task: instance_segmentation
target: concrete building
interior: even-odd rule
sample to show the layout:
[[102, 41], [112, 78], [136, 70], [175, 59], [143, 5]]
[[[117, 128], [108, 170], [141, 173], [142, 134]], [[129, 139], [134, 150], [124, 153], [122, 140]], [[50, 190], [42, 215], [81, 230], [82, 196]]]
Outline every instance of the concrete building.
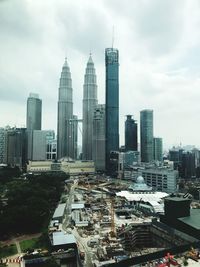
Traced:
[[178, 172], [178, 171], [165, 168], [148, 168], [146, 169], [141, 170], [143, 169], [138, 170], [138, 171], [142, 176], [149, 187], [150, 185], [154, 190], [161, 191], [169, 193], [172, 193], [177, 192]]
[[75, 175], [93, 174], [95, 171], [94, 162], [92, 161], [66, 161], [62, 160], [61, 162], [57, 162], [57, 163], [47, 160], [45, 161], [29, 161], [29, 163], [27, 166], [27, 172], [45, 172], [58, 171], [62, 171], [66, 173], [71, 175], [71, 176]]
[[17, 166], [20, 168], [24, 168], [26, 164], [27, 159], [26, 154], [27, 156], [27, 147], [26, 128], [9, 128], [11, 129], [7, 129], [5, 135], [5, 163], [12, 166], [12, 167]]
[[48, 142], [53, 141], [55, 138], [55, 134], [53, 130], [34, 130], [32, 136], [32, 142], [33, 146], [32, 149], [32, 153], [31, 157], [33, 161], [47, 160], [47, 146]]
[[158, 161], [162, 162], [163, 160], [163, 145], [162, 138], [154, 137], [153, 140], [154, 156], [154, 160], [157, 161]]
[[144, 162], [149, 162], [153, 161], [153, 110], [151, 110], [145, 109], [147, 110], [142, 110], [140, 113], [140, 136], [141, 154], [141, 161]]
[[6, 132], [5, 128], [0, 128], [0, 164], [5, 163], [5, 130]]
[[98, 171], [105, 171], [105, 105], [100, 105], [99, 103], [95, 109], [94, 113], [93, 124], [93, 158], [95, 165], [95, 169]]
[[93, 123], [94, 111], [97, 105], [97, 90], [96, 75], [93, 61], [91, 55], [90, 55], [85, 72], [84, 82], [83, 89], [83, 131], [82, 146], [83, 160], [92, 160], [92, 151], [93, 141], [92, 143], [93, 137]]
[[74, 146], [71, 120], [73, 120], [73, 100], [72, 96], [73, 92], [72, 87], [72, 81], [71, 76], [70, 69], [67, 62], [66, 58], [62, 69], [59, 87], [58, 105], [57, 138], [57, 155], [58, 159], [65, 157], [72, 158], [74, 157]]
[[132, 120], [132, 115], [127, 115], [127, 118], [125, 122], [125, 150], [128, 151], [136, 151], [138, 150], [137, 145], [137, 124], [135, 120], [133, 118]]
[[107, 172], [110, 172], [110, 152], [113, 151], [119, 151], [119, 53], [117, 49], [113, 48], [106, 48], [105, 53], [106, 76], [106, 168]]
[[176, 195], [169, 197], [165, 199], [165, 211], [164, 215], [160, 215], [160, 222], [161, 222], [188, 235], [198, 239], [199, 241], [200, 237], [200, 226], [199, 222], [200, 220], [200, 216], [199, 209], [191, 209], [190, 206], [192, 199], [191, 195], [188, 194], [184, 195]]

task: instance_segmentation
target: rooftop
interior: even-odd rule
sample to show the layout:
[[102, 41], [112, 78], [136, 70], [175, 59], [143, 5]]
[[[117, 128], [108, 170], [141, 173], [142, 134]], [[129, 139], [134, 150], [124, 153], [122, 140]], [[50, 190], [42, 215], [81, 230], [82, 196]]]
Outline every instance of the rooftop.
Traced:
[[54, 213], [53, 218], [60, 217], [62, 217], [65, 209], [66, 205], [64, 202], [63, 204], [59, 204]]
[[76, 240], [73, 234], [65, 234], [62, 232], [54, 232], [53, 235], [53, 240], [52, 244], [53, 246], [60, 245], [72, 244], [76, 243]]
[[146, 192], [136, 192], [132, 193], [128, 191], [121, 191], [116, 193], [117, 196], [125, 197], [128, 201], [139, 201], [141, 200], [145, 202], [154, 201], [159, 201], [163, 198], [167, 196], [168, 196], [168, 194], [164, 192], [150, 192], [152, 193]]
[[72, 209], [83, 209], [85, 205], [83, 204], [85, 203], [72, 203], [71, 208]]
[[200, 210], [198, 209], [191, 209], [190, 212], [190, 216], [186, 217], [178, 218], [178, 220], [180, 220], [184, 223], [198, 230], [200, 230]]

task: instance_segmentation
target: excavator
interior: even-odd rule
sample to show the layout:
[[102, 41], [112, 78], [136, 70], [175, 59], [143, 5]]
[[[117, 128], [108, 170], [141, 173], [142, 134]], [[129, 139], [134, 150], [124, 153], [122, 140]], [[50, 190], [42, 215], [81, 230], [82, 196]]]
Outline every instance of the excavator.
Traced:
[[198, 262], [199, 256], [199, 252], [197, 252], [192, 246], [190, 251], [186, 253], [186, 257], [189, 258], [190, 258], [195, 261]]

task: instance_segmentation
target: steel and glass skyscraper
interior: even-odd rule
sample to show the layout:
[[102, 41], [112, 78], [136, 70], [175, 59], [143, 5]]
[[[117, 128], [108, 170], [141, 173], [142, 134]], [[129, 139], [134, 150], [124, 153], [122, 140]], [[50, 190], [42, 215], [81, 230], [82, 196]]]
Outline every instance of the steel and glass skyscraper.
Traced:
[[39, 97], [39, 95], [34, 93], [30, 93], [28, 98], [27, 101], [27, 108], [26, 121], [26, 125], [27, 131], [26, 129], [27, 137], [27, 159], [32, 160], [33, 142], [33, 131], [36, 130], [41, 130], [41, 126], [42, 108], [42, 101]]
[[68, 157], [73, 158], [74, 156], [74, 146], [72, 128], [73, 110], [72, 93], [72, 81], [71, 76], [70, 69], [67, 62], [67, 59], [65, 59], [65, 62], [62, 68], [59, 87], [58, 106], [58, 111], [57, 132], [57, 158], [59, 159], [63, 157]]
[[125, 122], [125, 150], [128, 151], [137, 151], [137, 124], [135, 120], [133, 118], [132, 120], [132, 115], [127, 115], [127, 120]]
[[140, 113], [140, 136], [141, 154], [141, 161], [144, 162], [149, 162], [153, 161], [153, 110], [151, 110], [145, 109], [147, 110], [142, 110]]
[[41, 130], [41, 126], [42, 108], [42, 101], [43, 100], [39, 99], [39, 95], [34, 93], [30, 93], [28, 98], [27, 101], [27, 113], [26, 124], [27, 130]]
[[94, 111], [97, 105], [97, 90], [96, 75], [93, 61], [91, 55], [90, 56], [87, 65], [84, 78], [83, 93], [83, 134], [82, 145], [83, 159], [86, 160], [92, 160], [92, 147], [93, 141], [92, 143], [93, 137], [93, 123]]
[[113, 48], [106, 48], [105, 53], [106, 78], [106, 169], [109, 173], [110, 165], [110, 152], [113, 151], [118, 151], [119, 149], [119, 54], [117, 49]]

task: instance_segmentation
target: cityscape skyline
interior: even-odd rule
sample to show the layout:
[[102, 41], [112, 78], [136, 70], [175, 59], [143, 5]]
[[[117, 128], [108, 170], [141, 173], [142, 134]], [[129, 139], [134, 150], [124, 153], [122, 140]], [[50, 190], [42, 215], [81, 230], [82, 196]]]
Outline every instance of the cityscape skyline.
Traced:
[[[193, 144], [199, 147], [198, 131], [199, 129], [197, 124], [199, 111], [198, 102], [200, 94], [198, 89], [200, 85], [198, 70], [199, 64], [198, 52], [199, 46], [198, 34], [199, 23], [198, 12], [200, 7], [196, 1], [165, 1], [161, 4], [157, 1], [152, 1], [151, 5], [146, 2], [138, 4], [125, 1], [131, 5], [121, 6], [120, 2], [116, 5], [111, 1], [108, 5], [103, 1], [96, 6], [90, 1], [85, 2], [85, 7], [79, 3], [52, 2], [53, 7], [47, 4], [39, 3], [35, 4], [30, 1], [14, 1], [2, 1], [0, 10], [2, 21], [0, 28], [2, 33], [0, 45], [2, 53], [2, 62], [6, 63], [0, 65], [1, 90], [1, 102], [0, 109], [1, 113], [0, 126], [3, 127], [7, 125], [20, 127], [26, 124], [26, 100], [29, 92], [37, 92], [43, 101], [43, 129], [56, 129], [57, 111], [58, 81], [64, 57], [67, 55], [72, 75], [74, 94], [74, 113], [82, 119], [82, 87], [86, 61], [91, 50], [95, 65], [98, 82], [98, 97], [99, 103], [105, 103], [105, 87], [104, 48], [111, 46], [112, 28], [105, 25], [115, 25], [115, 40], [114, 45], [120, 52], [120, 103], [119, 107], [120, 121], [120, 144], [124, 144], [124, 127], [125, 115], [133, 114], [135, 120], [139, 121], [139, 113], [142, 109], [149, 108], [154, 110], [154, 118], [156, 135], [162, 137], [165, 148], [173, 145], [184, 144]], [[76, 31], [76, 38], [72, 32], [75, 22], [82, 22], [82, 26]], [[48, 14], [49, 20], [43, 20], [42, 11], [45, 7]], [[150, 21], [150, 15], [160, 9], [160, 15]], [[67, 13], [73, 10], [73, 17], [65, 18]], [[171, 13], [171, 18], [164, 16], [166, 10]], [[50, 20], [52, 24], [51, 33], [48, 29]], [[161, 22], [158, 26], [154, 25], [156, 19]], [[22, 22], [30, 15], [26, 25]], [[68, 24], [68, 19], [72, 19], [73, 25]], [[87, 19], [82, 15], [85, 11], [88, 15]], [[11, 44], [15, 46], [15, 50], [11, 49]], [[105, 21], [101, 20], [104, 13]], [[140, 9], [140, 16], [136, 15]], [[178, 121], [180, 127], [176, 127]], [[134, 11], [130, 14], [129, 9]], [[60, 22], [62, 27], [58, 28]], [[56, 23], [59, 16], [59, 23]]]

